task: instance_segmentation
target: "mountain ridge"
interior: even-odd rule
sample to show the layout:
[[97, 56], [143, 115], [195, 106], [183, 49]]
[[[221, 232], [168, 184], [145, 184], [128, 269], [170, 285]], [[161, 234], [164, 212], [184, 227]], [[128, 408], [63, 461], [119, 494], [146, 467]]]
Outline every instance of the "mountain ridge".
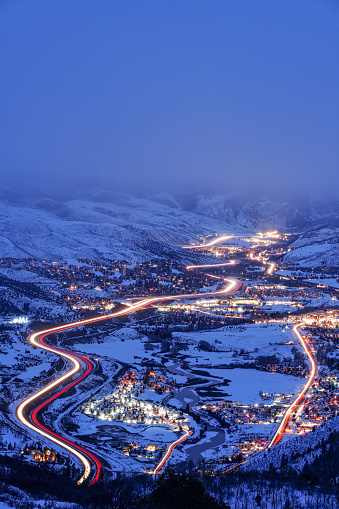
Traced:
[[39, 192], [31, 195], [21, 190], [16, 193], [11, 189], [2, 187], [0, 191], [0, 251], [2, 257], [28, 257], [54, 259], [97, 258], [106, 257], [110, 258], [139, 259], [149, 258], [163, 252], [177, 252], [180, 246], [200, 239], [200, 235], [213, 235], [222, 233], [239, 234], [253, 233], [262, 229], [275, 229], [298, 232], [302, 235], [286, 258], [290, 262], [313, 264], [315, 259], [311, 252], [304, 253], [306, 247], [318, 240], [318, 245], [325, 245], [325, 239], [333, 238], [331, 253], [327, 256], [328, 247], [314, 251], [322, 263], [332, 263], [337, 254], [339, 215], [339, 201], [327, 200], [310, 201], [299, 205], [292, 202], [263, 199], [241, 200], [236, 195], [196, 196], [173, 196], [164, 192], [142, 197], [136, 197], [129, 194], [96, 189], [78, 192], [74, 197], [51, 197]]

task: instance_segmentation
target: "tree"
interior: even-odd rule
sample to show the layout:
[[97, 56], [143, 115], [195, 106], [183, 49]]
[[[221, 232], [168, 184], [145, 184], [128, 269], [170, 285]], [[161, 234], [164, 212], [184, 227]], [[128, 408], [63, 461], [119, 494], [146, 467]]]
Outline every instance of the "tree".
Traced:
[[292, 509], [292, 506], [290, 501], [289, 498], [287, 498], [284, 504], [283, 509]]
[[223, 502], [219, 502], [207, 492], [201, 481], [186, 473], [177, 474], [168, 469], [160, 478], [152, 492], [147, 496], [140, 499], [138, 507], [145, 509], [176, 509], [180, 506], [180, 509], [230, 509], [230, 507]]

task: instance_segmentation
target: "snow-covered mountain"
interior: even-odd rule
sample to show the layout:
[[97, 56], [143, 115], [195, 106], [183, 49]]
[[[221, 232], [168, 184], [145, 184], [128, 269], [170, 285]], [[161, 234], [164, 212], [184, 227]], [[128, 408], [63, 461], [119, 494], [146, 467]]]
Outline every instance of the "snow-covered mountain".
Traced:
[[224, 230], [225, 226], [222, 222], [213, 218], [203, 217], [194, 212], [184, 210], [174, 202], [162, 203], [158, 201], [137, 198], [127, 195], [121, 194], [104, 198], [106, 201], [79, 198], [65, 201], [43, 198], [27, 199], [15, 201], [0, 202], [0, 249], [1, 257], [29, 257], [59, 260], [86, 258], [97, 259], [101, 257], [129, 259], [152, 257], [161, 253], [168, 254], [179, 246], [197, 238], [197, 234], [209, 234]]
[[256, 231], [257, 229], [272, 228], [283, 230], [294, 228], [303, 230], [318, 226], [339, 226], [339, 200], [333, 198], [314, 196], [307, 196], [301, 201], [296, 199], [290, 200], [281, 199], [277, 200], [265, 198], [244, 200], [234, 195], [224, 196], [221, 195], [217, 196], [199, 196], [192, 198], [189, 203], [188, 208], [202, 215], [214, 218], [234, 226], [251, 231]]
[[289, 262], [304, 266], [312, 267], [313, 266], [318, 267], [322, 265], [328, 267], [339, 266], [339, 228], [333, 227], [323, 227], [325, 228], [313, 229], [308, 231], [300, 235], [296, 241], [290, 245], [291, 251], [286, 254], [284, 258], [284, 262]]
[[[7, 188], [0, 188], [0, 257], [29, 257], [59, 260], [72, 260], [80, 258], [111, 258], [136, 259], [147, 258], [161, 254], [174, 254], [178, 252], [178, 247], [191, 241], [198, 241], [198, 235], [221, 233], [245, 233], [267, 228], [300, 231], [311, 231], [316, 233], [306, 234], [287, 257], [292, 261], [307, 258], [304, 252], [308, 242], [317, 243], [319, 251], [327, 251], [329, 242], [333, 252], [330, 257], [332, 261], [336, 253], [338, 239], [335, 226], [339, 224], [339, 203], [334, 200], [311, 200], [302, 206], [294, 202], [260, 199], [245, 201], [235, 196], [183, 196], [175, 197], [162, 193], [142, 198], [138, 198], [125, 193], [114, 193], [104, 190], [94, 189], [79, 193], [71, 197], [55, 199], [41, 193], [27, 197], [29, 193]], [[320, 226], [328, 228], [321, 231]]]

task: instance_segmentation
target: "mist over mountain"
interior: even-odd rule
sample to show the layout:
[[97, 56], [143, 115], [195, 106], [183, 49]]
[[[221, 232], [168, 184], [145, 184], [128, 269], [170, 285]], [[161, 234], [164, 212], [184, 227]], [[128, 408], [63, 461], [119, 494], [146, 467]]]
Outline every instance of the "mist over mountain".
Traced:
[[75, 193], [72, 198], [68, 193], [44, 193], [43, 188], [30, 191], [26, 188], [2, 187], [0, 191], [0, 242], [2, 257], [32, 257], [52, 259], [75, 259], [80, 257], [99, 258], [143, 258], [156, 255], [162, 252], [179, 251], [181, 245], [198, 240], [198, 235], [250, 233], [265, 229], [287, 230], [304, 234], [295, 248], [288, 256], [290, 260], [302, 261], [313, 264], [313, 250], [305, 252], [306, 246], [316, 245], [319, 263], [333, 262], [337, 255], [339, 216], [339, 200], [334, 198], [310, 196], [302, 202], [272, 199], [259, 197], [248, 200], [236, 195], [174, 195], [159, 193], [139, 196], [97, 188], [89, 188]]
[[227, 196], [204, 196], [202, 195], [191, 198], [189, 205], [184, 198], [181, 200], [182, 206], [199, 214], [218, 219], [224, 221], [228, 224], [234, 224], [246, 229], [277, 228], [287, 229], [294, 228], [302, 230], [305, 228], [310, 227], [329, 225], [335, 226], [339, 224], [339, 200], [334, 197], [308, 195], [303, 201], [282, 199], [258, 198], [253, 197], [247, 200], [234, 194]]

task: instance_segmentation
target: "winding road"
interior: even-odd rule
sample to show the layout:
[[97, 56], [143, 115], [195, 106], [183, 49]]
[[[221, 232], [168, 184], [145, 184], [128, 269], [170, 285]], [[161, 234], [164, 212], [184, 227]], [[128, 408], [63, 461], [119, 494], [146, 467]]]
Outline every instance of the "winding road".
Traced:
[[269, 448], [277, 444], [282, 438], [286, 430], [286, 428], [291, 418], [293, 413], [301, 402], [307, 393], [311, 386], [316, 376], [317, 369], [315, 360], [313, 355], [308, 345], [301, 334], [299, 330], [305, 323], [301, 323], [294, 326], [293, 329], [311, 364], [311, 371], [307, 382], [302, 390], [289, 406], [285, 412], [282, 420], [279, 426], [269, 444], [268, 447]]
[[[45, 342], [45, 338], [56, 333], [129, 314], [160, 302], [177, 300], [202, 298], [233, 294], [243, 286], [241, 282], [233, 278], [226, 278], [210, 274], [205, 274], [227, 282], [227, 285], [221, 290], [215, 291], [180, 295], [162, 296], [143, 299], [134, 303], [127, 303], [126, 308], [114, 313], [63, 325], [34, 333], [29, 338], [30, 343], [34, 346], [58, 355], [71, 363], [72, 369], [22, 402], [17, 409], [17, 416], [20, 422], [36, 433], [53, 442], [75, 456], [82, 463], [83, 471], [77, 483], [81, 484], [85, 482], [92, 486], [100, 478], [103, 469], [100, 460], [90, 451], [47, 428], [42, 421], [42, 412], [51, 402], [82, 381], [92, 372], [94, 364], [86, 357], [51, 345]], [[312, 352], [298, 330], [304, 324], [298, 324], [293, 329], [311, 363], [311, 374], [303, 389], [286, 410], [277, 430], [267, 448], [271, 447], [277, 444], [283, 436], [291, 416], [311, 386], [316, 374], [316, 364]], [[181, 437], [169, 445], [163, 457], [153, 472], [159, 473], [171, 454], [175, 446], [184, 441], [192, 432], [188, 429], [167, 421], [163, 418], [165, 423], [184, 432]], [[189, 270], [211, 269], [226, 266], [233, 266], [240, 263], [234, 259], [226, 263], [207, 265], [192, 265], [185, 267]], [[188, 246], [184, 246], [185, 249], [198, 249], [212, 247], [234, 236], [221, 236], [205, 244]], [[267, 273], [272, 274], [276, 264], [269, 264]], [[228, 469], [231, 471], [240, 466], [244, 462]], [[64, 386], [65, 382], [69, 383]]]
[[[220, 278], [229, 283], [220, 291], [147, 298], [129, 305], [121, 311], [98, 317], [71, 323], [34, 333], [29, 338], [30, 343], [34, 346], [58, 355], [71, 362], [73, 366], [71, 370], [25, 400], [18, 407], [16, 413], [19, 421], [33, 431], [50, 440], [75, 456], [83, 464], [83, 472], [76, 484], [81, 484], [85, 482], [92, 486], [100, 478], [103, 468], [98, 458], [89, 450], [67, 439], [47, 428], [41, 420], [42, 411], [54, 400], [87, 377], [93, 369], [93, 364], [88, 358], [72, 352], [52, 346], [43, 340], [50, 335], [77, 327], [91, 324], [129, 314], [159, 302], [206, 297], [213, 297], [217, 295], [229, 295], [237, 291], [243, 284], [234, 278]], [[176, 445], [185, 440], [191, 433], [188, 428], [182, 428], [184, 435], [170, 445], [154, 472], [158, 474]], [[231, 261], [217, 266], [235, 265], [236, 261]], [[75, 375], [79, 376], [63, 388], [63, 384], [73, 378]], [[180, 427], [172, 423], [166, 422], [166, 424], [179, 428]], [[45, 395], [50, 396], [45, 400], [41, 401]]]

